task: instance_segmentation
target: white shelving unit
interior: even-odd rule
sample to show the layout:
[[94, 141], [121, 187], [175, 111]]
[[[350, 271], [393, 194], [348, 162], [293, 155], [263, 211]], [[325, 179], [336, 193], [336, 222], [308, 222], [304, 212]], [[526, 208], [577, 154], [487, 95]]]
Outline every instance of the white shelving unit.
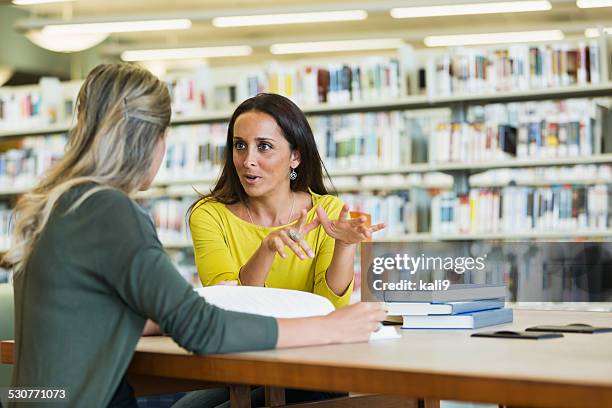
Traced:
[[519, 159], [490, 161], [467, 163], [444, 163], [438, 164], [420, 163], [398, 167], [361, 170], [356, 169], [352, 170], [330, 171], [330, 176], [356, 176], [371, 175], [423, 173], [430, 172], [467, 171], [480, 171], [489, 169], [504, 168], [534, 167], [555, 166], [563, 166], [585, 164], [607, 164], [612, 163], [612, 153], [596, 155], [585, 157], [576, 157], [537, 159]]
[[[304, 106], [300, 107], [306, 115], [326, 115], [355, 112], [366, 112], [419, 109], [455, 106], [461, 104], [497, 103], [542, 100], [550, 99], [608, 97], [612, 94], [612, 83], [608, 82], [599, 85], [579, 86], [570, 86], [551, 89], [537, 89], [524, 91], [502, 92], [487, 94], [461, 94], [449, 96], [437, 96], [417, 95], [383, 101], [340, 104], [325, 104]], [[191, 115], [179, 116], [173, 116], [171, 123], [175, 125], [222, 122], [230, 120], [233, 109], [227, 110], [213, 110]], [[16, 137], [67, 132], [74, 123], [66, 122], [39, 127], [8, 130], [0, 130], [0, 137]]]
[[[461, 109], [468, 105], [568, 98], [580, 98], [609, 97], [612, 93], [612, 83], [607, 81], [599, 85], [579, 86], [570, 86], [551, 89], [443, 96], [418, 95], [389, 100], [364, 103], [330, 104], [303, 106], [303, 111], [308, 115], [327, 115], [360, 112], [374, 112], [448, 107]], [[421, 174], [435, 172], [467, 175], [491, 169], [581, 165], [586, 164], [612, 164], [612, 153], [583, 157], [568, 157], [533, 159], [513, 159], [464, 163], [416, 163], [403, 166], [365, 169], [330, 170], [330, 177], [353, 177]], [[550, 239], [554, 240], [586, 237], [595, 239], [612, 237], [612, 230], [596, 230], [592, 231], [543, 232], [484, 234], [452, 234], [433, 235], [428, 232], [381, 238], [376, 241], [395, 241], [414, 242], [418, 241], [491, 240]], [[179, 197], [196, 194], [193, 188], [205, 193], [212, 185], [219, 174], [210, 174], [197, 177], [183, 177], [179, 179], [155, 180], [151, 191], [137, 193], [136, 198]], [[337, 186], [337, 192], [411, 189], [420, 188], [451, 189], [454, 183], [378, 183], [358, 181]], [[233, 110], [219, 110], [184, 116], [174, 116], [171, 122], [173, 126], [207, 123], [228, 122]], [[0, 131], [0, 138], [14, 138], [68, 132], [73, 124], [68, 122], [39, 127]], [[553, 184], [582, 184], [611, 183], [606, 179], [577, 179], [563, 180], [553, 183], [549, 180], [537, 180], [516, 183], [517, 185], [546, 186]], [[0, 187], [0, 196], [17, 195], [28, 190], [27, 186], [16, 187]], [[165, 247], [174, 249], [190, 247], [192, 242], [179, 240], [164, 243]], [[474, 183], [473, 187], [503, 187], [505, 183]]]

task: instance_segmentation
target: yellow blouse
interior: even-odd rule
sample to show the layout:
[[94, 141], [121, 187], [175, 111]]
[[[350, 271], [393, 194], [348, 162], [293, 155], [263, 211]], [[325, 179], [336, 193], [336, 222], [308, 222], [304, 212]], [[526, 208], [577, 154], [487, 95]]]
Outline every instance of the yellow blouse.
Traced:
[[[213, 285], [223, 280], [238, 280], [239, 269], [246, 263], [258, 248], [265, 237], [271, 232], [285, 226], [265, 227], [249, 223], [232, 213], [224, 204], [203, 198], [195, 207], [190, 219], [190, 226], [194, 247], [195, 259], [200, 279], [204, 286]], [[337, 295], [327, 286], [326, 273], [334, 252], [335, 240], [327, 235], [322, 226], [318, 226], [304, 237], [314, 252], [316, 257], [301, 260], [287, 247], [285, 251], [288, 258], [276, 256], [265, 282], [266, 287], [285, 288], [310, 292], [324, 296], [332, 302], [336, 308], [348, 304], [353, 288], [353, 281], [342, 296]], [[343, 204], [339, 198], [329, 195], [319, 195], [311, 192], [313, 206], [307, 215], [307, 222], [311, 222], [316, 216], [316, 207], [321, 206], [331, 219], [337, 219]]]

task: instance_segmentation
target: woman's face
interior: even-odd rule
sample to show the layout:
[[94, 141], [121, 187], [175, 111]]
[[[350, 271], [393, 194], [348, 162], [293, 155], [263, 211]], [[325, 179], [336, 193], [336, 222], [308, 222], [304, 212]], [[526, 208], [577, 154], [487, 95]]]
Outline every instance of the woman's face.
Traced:
[[140, 188], [141, 191], [144, 191], [148, 189], [152, 183], [163, 161], [166, 149], [166, 141], [168, 130], [167, 128], [158, 140], [154, 152], [153, 160], [146, 180]]
[[275, 120], [268, 114], [256, 111], [249, 111], [240, 115], [234, 123], [232, 152], [234, 165], [241, 183], [248, 196], [253, 197], [261, 197], [269, 195], [279, 189], [289, 189], [289, 175], [291, 167], [295, 168], [300, 164], [298, 151], [292, 151], [289, 144]]

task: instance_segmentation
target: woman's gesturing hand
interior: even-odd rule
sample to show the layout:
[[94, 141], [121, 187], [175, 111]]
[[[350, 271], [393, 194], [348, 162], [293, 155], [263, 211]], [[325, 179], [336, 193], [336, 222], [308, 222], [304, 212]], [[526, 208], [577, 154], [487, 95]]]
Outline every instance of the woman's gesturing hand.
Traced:
[[384, 228], [386, 224], [382, 223], [370, 226], [365, 216], [361, 216], [353, 219], [349, 218], [349, 210], [348, 205], [344, 204], [337, 220], [331, 221], [324, 209], [320, 207], [317, 208], [317, 216], [320, 223], [323, 227], [327, 234], [336, 240], [348, 245], [357, 243], [371, 239], [372, 233], [380, 230]]
[[303, 209], [296, 223], [284, 228], [276, 230], [267, 235], [262, 242], [262, 246], [273, 252], [277, 252], [282, 258], [286, 258], [285, 246], [288, 246], [301, 260], [306, 259], [306, 256], [313, 258], [314, 253], [304, 238], [307, 234], [319, 225], [319, 221], [316, 217], [312, 222], [307, 223], [307, 211]]

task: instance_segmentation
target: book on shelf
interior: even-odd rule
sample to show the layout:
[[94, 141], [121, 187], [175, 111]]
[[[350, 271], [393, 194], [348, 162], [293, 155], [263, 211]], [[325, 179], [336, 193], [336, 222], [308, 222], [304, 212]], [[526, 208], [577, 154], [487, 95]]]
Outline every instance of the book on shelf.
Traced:
[[196, 198], [195, 193], [179, 198], [160, 198], [149, 200], [147, 199], [139, 200], [143, 208], [148, 211], [155, 225], [160, 241], [164, 244], [177, 245], [187, 245], [191, 246], [191, 240], [190, 231], [185, 221], [185, 216], [189, 207], [195, 202]]
[[48, 77], [42, 77], [37, 86], [0, 87], [0, 131], [26, 129], [47, 126], [58, 123], [65, 123], [72, 117], [77, 93], [80, 83], [76, 81], [61, 83], [58, 78]]
[[500, 187], [507, 186], [511, 184], [520, 185], [546, 185], [550, 186], [573, 185], [612, 184], [612, 165], [603, 164], [599, 165], [591, 164], [583, 165], [541, 167], [523, 168], [507, 168], [487, 170], [469, 177], [469, 185], [472, 187]]
[[495, 298], [493, 299], [488, 299], [461, 301], [443, 302], [386, 302], [386, 306], [388, 311], [388, 315], [395, 316], [411, 315], [416, 316], [441, 315], [454, 315], [478, 311], [503, 308], [505, 304], [505, 298]]
[[386, 290], [383, 294], [383, 298], [385, 302], [444, 302], [469, 301], [485, 299], [505, 298], [507, 290], [506, 285], [494, 284], [451, 284], [447, 290], [414, 290], [396, 291]]
[[65, 134], [57, 135], [29, 136], [16, 140], [8, 140], [0, 142], [0, 189], [22, 188], [25, 189], [32, 187], [42, 174], [63, 156], [67, 138]]
[[217, 177], [225, 158], [225, 152], [227, 133], [227, 123], [214, 123], [212, 124], [184, 125], [172, 127], [169, 133], [164, 161], [155, 179], [157, 183], [188, 179], [196, 177], [213, 179]]
[[[547, 45], [523, 45], [452, 48], [430, 58], [431, 53], [414, 51], [407, 46], [400, 48], [397, 53], [378, 56], [307, 59], [259, 64], [245, 64], [214, 67], [203, 64], [194, 67], [190, 70], [164, 74], [163, 78], [170, 92], [175, 117], [190, 116], [221, 109], [232, 109], [241, 101], [260, 92], [280, 93], [290, 98], [303, 107], [323, 104], [336, 105], [400, 101], [417, 88], [416, 73], [425, 72], [425, 86], [430, 96], [490, 94], [501, 91], [527, 91], [535, 89], [552, 89], [575, 86], [585, 86], [608, 82], [607, 45], [604, 35], [598, 40], [587, 40], [570, 43], [566, 42]], [[82, 81], [62, 83], [56, 78], [43, 78], [38, 87], [0, 87], [0, 130], [27, 129], [32, 127], [67, 122], [73, 117], [76, 95]]]
[[509, 323], [513, 322], [513, 313], [512, 309], [506, 308], [497, 308], [499, 309], [484, 310], [452, 315], [431, 315], [425, 316], [403, 315], [403, 319], [402, 329], [476, 329], [484, 327]]
[[586, 42], [582, 41], [575, 44], [561, 43], [546, 45], [511, 45], [506, 47], [484, 48], [461, 47], [453, 49], [443, 55], [430, 58], [427, 62], [427, 71], [428, 93], [432, 96], [445, 96], [457, 94], [492, 93], [506, 91], [537, 89], [576, 85], [597, 84], [601, 82], [601, 72], [600, 59], [607, 54], [600, 49], [600, 44], [596, 39]]
[[4, 252], [10, 248], [12, 240], [12, 232], [13, 228], [12, 211], [5, 203], [1, 203], [0, 206], [0, 253]]
[[575, 232], [595, 230], [606, 231], [611, 225], [609, 184], [596, 184], [594, 185], [564, 185], [548, 187], [537, 187], [515, 186], [483, 188], [471, 188], [468, 194], [458, 195], [452, 192], [443, 192], [432, 198], [431, 207], [432, 223], [431, 230], [433, 234], [476, 233], [510, 233], [533, 232]]
[[[334, 306], [327, 298], [313, 293], [287, 289], [246, 286], [231, 286], [217, 285], [195, 289], [198, 294], [204, 298], [207, 302], [223, 309], [238, 312], [256, 314], [278, 318], [300, 318], [327, 315], [335, 310]], [[394, 327], [384, 326], [370, 335], [370, 340], [392, 339], [400, 337]]]
[[501, 104], [476, 105], [468, 107], [465, 122], [451, 122], [449, 117], [440, 116], [437, 120], [429, 143], [430, 163], [446, 163], [450, 162], [473, 163], [487, 161], [521, 159], [535, 159], [588, 156], [609, 152], [611, 144], [610, 110], [591, 99], [578, 98], [554, 101], [525, 102]]
[[351, 194], [345, 193], [339, 194], [339, 198], [353, 211], [363, 212], [371, 215], [373, 223], [385, 222], [386, 228], [376, 233], [374, 237], [379, 238], [387, 236], [394, 236], [417, 232], [418, 217], [415, 197], [419, 192], [406, 190], [378, 195], [365, 193], [357, 194]]
[[311, 116], [309, 120], [322, 158], [330, 171], [369, 168], [377, 167], [382, 168], [391, 168], [410, 163], [410, 141], [405, 133], [406, 128], [403, 119], [404, 112], [394, 111], [392, 112], [372, 112], [319, 116]]
[[403, 95], [402, 88], [400, 63], [397, 58], [371, 57], [362, 60], [341, 62], [282, 64], [277, 62], [268, 64], [264, 69], [252, 70], [246, 74], [240, 75], [238, 83], [233, 84], [241, 101], [260, 92], [279, 93], [290, 98], [300, 105], [333, 104], [340, 104], [376, 100], [388, 100], [397, 99]]

